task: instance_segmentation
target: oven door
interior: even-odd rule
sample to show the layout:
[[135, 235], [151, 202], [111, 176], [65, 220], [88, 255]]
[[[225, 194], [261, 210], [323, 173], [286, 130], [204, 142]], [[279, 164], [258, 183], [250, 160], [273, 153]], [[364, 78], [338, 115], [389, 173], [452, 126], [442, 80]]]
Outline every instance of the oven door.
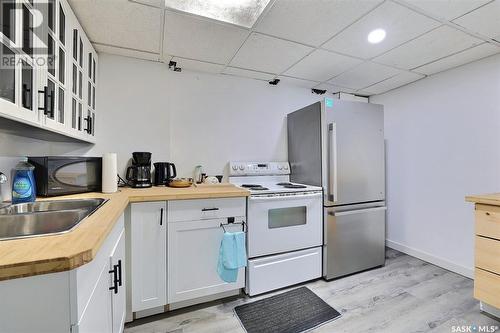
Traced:
[[248, 207], [248, 253], [250, 258], [267, 255], [280, 253], [322, 245], [322, 192], [311, 193], [269, 196], [253, 196], [249, 198]]
[[51, 158], [48, 161], [49, 180], [48, 178], [48, 195], [56, 195], [87, 192], [94, 191], [100, 191], [101, 185], [102, 161], [98, 158], [63, 158], [59, 159]]

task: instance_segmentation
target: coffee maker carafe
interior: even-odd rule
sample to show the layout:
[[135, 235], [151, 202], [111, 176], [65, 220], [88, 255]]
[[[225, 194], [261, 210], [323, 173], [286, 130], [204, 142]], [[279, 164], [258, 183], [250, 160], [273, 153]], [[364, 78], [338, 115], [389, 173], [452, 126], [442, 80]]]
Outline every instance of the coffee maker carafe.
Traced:
[[133, 157], [132, 166], [128, 167], [126, 175], [127, 180], [130, 186], [136, 188], [147, 188], [152, 186], [151, 177], [151, 152], [133, 152]]

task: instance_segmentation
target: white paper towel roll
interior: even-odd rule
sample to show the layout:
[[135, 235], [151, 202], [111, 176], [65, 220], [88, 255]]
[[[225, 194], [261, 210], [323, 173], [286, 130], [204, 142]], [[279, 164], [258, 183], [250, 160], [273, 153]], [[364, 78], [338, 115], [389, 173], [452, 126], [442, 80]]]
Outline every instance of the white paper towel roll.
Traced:
[[102, 158], [102, 193], [113, 193], [117, 191], [117, 153], [105, 153]]

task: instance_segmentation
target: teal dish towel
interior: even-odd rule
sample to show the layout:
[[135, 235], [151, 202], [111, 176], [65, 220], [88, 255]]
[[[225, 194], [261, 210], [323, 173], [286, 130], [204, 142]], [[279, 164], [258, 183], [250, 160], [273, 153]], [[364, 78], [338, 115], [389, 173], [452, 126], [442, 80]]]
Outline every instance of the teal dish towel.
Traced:
[[233, 232], [235, 233], [225, 232], [220, 246], [217, 271], [221, 279], [226, 282], [232, 283], [237, 281], [238, 274], [238, 270], [243, 267], [246, 267], [247, 263], [245, 240], [245, 232]]

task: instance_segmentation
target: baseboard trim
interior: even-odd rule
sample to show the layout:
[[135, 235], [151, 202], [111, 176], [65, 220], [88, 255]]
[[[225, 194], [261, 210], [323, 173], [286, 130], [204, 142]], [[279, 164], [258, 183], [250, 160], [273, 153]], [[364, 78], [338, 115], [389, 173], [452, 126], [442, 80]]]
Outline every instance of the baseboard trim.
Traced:
[[430, 263], [448, 270], [466, 277], [473, 279], [474, 277], [474, 272], [473, 268], [468, 268], [449, 261], [445, 259], [438, 257], [428, 253], [402, 244], [397, 242], [386, 239], [386, 246], [407, 254]]

